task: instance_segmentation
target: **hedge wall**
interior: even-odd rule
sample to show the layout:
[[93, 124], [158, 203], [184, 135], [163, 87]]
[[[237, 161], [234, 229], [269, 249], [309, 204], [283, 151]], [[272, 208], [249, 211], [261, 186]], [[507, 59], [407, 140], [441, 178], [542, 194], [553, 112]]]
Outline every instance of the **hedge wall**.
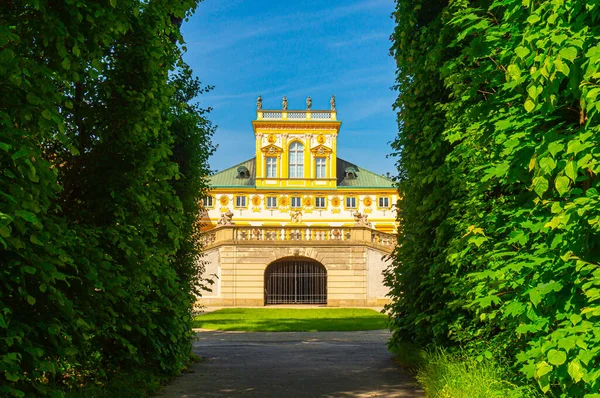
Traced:
[[145, 368], [172, 375], [181, 369], [190, 354], [191, 305], [201, 285], [195, 263], [200, 249], [196, 243], [198, 203], [206, 190], [207, 158], [213, 150], [210, 140], [213, 129], [203, 110], [187, 101], [203, 91], [182, 60], [183, 42], [178, 26], [198, 5], [194, 0], [111, 0], [103, 2], [30, 0], [4, 2], [0, 9], [0, 349], [0, 396], [44, 395], [107, 378], [114, 372]]
[[448, 347], [460, 346], [494, 355], [510, 363], [515, 380], [537, 382], [541, 390], [563, 396], [600, 397], [600, 197], [598, 192], [600, 165], [600, 44], [600, 6], [596, 1], [534, 0], [459, 0], [453, 1], [397, 0], [393, 53], [397, 61], [398, 116], [400, 132], [393, 145], [398, 155], [401, 235], [394, 265], [387, 271], [386, 282], [392, 290], [393, 345], [405, 342], [432, 343]]

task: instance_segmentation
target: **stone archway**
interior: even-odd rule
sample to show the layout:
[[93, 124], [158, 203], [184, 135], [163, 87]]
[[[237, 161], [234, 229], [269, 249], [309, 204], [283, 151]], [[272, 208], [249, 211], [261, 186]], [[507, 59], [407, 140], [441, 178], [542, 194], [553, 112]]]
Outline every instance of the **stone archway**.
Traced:
[[280, 304], [319, 304], [323, 305], [327, 304], [327, 270], [321, 263], [312, 259], [303, 257], [294, 257], [281, 259], [271, 263], [265, 270], [264, 281], [265, 305]]

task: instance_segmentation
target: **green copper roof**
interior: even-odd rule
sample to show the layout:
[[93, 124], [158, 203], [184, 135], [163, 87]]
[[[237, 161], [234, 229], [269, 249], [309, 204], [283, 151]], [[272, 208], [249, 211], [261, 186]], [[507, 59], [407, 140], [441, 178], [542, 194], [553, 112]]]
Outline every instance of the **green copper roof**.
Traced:
[[[340, 187], [369, 188], [393, 188], [393, 181], [385, 177], [360, 167], [352, 163], [339, 158], [337, 158], [337, 186]], [[353, 173], [357, 177], [353, 178], [348, 178], [346, 175], [346, 171]]]
[[[347, 187], [358, 188], [393, 188], [393, 183], [390, 179], [360, 167], [350, 162], [337, 158], [337, 186], [341, 188]], [[210, 177], [210, 185], [214, 188], [241, 187], [255, 187], [255, 158], [246, 161], [224, 170], [216, 173]], [[249, 178], [240, 178], [240, 170], [244, 170], [244, 166], [249, 172]], [[346, 171], [353, 173], [356, 178], [348, 178]]]
[[[210, 185], [213, 187], [255, 187], [255, 158], [246, 161], [232, 167], [216, 173], [210, 177]], [[241, 167], [245, 167], [248, 169], [250, 177], [248, 178], [239, 178], [239, 173], [238, 169]]]

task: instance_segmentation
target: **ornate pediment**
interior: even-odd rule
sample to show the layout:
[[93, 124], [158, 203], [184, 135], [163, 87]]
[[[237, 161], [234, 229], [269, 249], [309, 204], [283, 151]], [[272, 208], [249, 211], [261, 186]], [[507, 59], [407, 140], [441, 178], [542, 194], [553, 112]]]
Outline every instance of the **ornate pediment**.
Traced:
[[262, 148], [261, 151], [267, 155], [277, 155], [283, 152], [282, 148], [279, 147], [271, 144]]
[[317, 146], [312, 148], [311, 151], [313, 154], [318, 155], [327, 155], [331, 153], [332, 153], [332, 149], [329, 148], [323, 145], [319, 145]]

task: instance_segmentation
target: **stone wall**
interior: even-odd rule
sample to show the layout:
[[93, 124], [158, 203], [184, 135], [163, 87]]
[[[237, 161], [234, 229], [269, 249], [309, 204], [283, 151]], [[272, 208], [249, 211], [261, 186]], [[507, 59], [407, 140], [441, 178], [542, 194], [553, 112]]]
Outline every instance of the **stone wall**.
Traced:
[[199, 300], [199, 305], [228, 306], [264, 306], [264, 273], [267, 266], [274, 261], [285, 258], [302, 257], [316, 260], [326, 267], [328, 275], [328, 306], [380, 306], [388, 302], [384, 295], [388, 292], [382, 283], [381, 271], [386, 265], [381, 258], [385, 253], [359, 244], [339, 246], [306, 246], [300, 247], [296, 245], [278, 246], [223, 245], [209, 251], [204, 260], [211, 263], [206, 265], [206, 274], [215, 273], [219, 275], [212, 293], [204, 295]]

